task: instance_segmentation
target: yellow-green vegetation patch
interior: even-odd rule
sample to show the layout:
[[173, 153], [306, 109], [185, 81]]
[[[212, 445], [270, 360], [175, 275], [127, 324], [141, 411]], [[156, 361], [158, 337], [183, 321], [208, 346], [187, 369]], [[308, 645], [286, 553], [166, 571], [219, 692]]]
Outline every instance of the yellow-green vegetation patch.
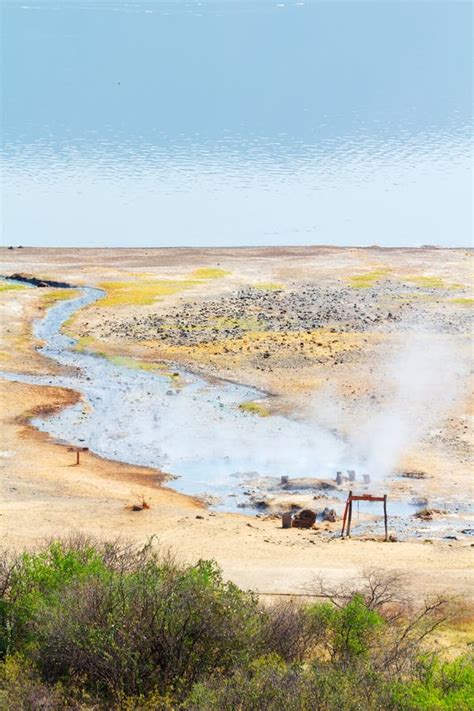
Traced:
[[21, 290], [28, 288], [27, 286], [21, 284], [5, 283], [1, 282], [0, 285], [0, 292], [12, 291]]
[[81, 353], [90, 352], [94, 354], [99, 356], [106, 357], [107, 354], [96, 349], [97, 343], [93, 337], [89, 336], [84, 336], [79, 338], [74, 346], [74, 350]]
[[257, 402], [253, 401], [247, 401], [239, 405], [239, 409], [245, 412], [263, 417], [269, 416], [269, 410], [263, 405]]
[[103, 354], [105, 358], [115, 365], [128, 368], [144, 370], [150, 372], [157, 372], [176, 383], [180, 380], [180, 375], [176, 372], [172, 372], [162, 363], [154, 363], [136, 359], [128, 356], [112, 355]]
[[251, 285], [256, 289], [264, 291], [277, 291], [284, 290], [285, 288], [284, 284], [273, 282], [261, 282]]
[[354, 288], [369, 288], [375, 285], [379, 281], [387, 276], [391, 271], [391, 269], [387, 267], [372, 269], [371, 271], [349, 277], [349, 284]]
[[98, 306], [107, 307], [119, 305], [146, 305], [154, 303], [159, 298], [175, 294], [200, 283], [195, 280], [148, 279], [144, 280], [103, 282], [100, 286], [107, 292], [106, 296], [98, 302]]
[[465, 285], [458, 283], [447, 284], [440, 276], [426, 275], [414, 275], [412, 276], [404, 277], [402, 281], [414, 284], [419, 287], [433, 289], [446, 289], [450, 290], [463, 289]]
[[227, 276], [232, 273], [221, 268], [207, 267], [202, 267], [193, 271], [191, 274], [192, 277], [198, 279], [210, 279], [221, 278]]
[[71, 328], [74, 320], [76, 319], [77, 315], [78, 314], [74, 313], [65, 321], [63, 323], [61, 327], [61, 333], [68, 336], [72, 338], [76, 338], [76, 335]]
[[450, 299], [450, 303], [452, 303], [464, 305], [468, 306], [474, 304], [474, 299], [472, 298], [456, 298], [454, 299]]
[[41, 302], [44, 307], [48, 308], [53, 305], [58, 301], [67, 300], [71, 299], [77, 296], [78, 290], [69, 288], [58, 288], [41, 294]]
[[109, 361], [115, 365], [132, 369], [139, 369], [148, 371], [161, 370], [156, 364], [143, 361], [130, 357], [126, 356], [114, 355], [107, 355], [106, 357]]

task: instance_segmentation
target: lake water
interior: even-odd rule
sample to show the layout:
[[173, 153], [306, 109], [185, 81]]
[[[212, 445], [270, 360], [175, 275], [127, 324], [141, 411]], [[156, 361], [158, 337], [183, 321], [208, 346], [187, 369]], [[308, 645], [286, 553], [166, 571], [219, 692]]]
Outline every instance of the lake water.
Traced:
[[471, 2], [337, 2], [160, 2], [4, 0], [1, 5], [3, 32], [3, 239], [6, 244], [85, 246], [247, 245], [312, 244], [359, 245], [469, 245], [471, 237]]

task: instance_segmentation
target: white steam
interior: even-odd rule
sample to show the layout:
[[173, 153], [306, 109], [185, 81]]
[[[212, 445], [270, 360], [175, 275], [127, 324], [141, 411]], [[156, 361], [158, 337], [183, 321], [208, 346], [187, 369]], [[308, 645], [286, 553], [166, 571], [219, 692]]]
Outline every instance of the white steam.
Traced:
[[461, 394], [467, 371], [466, 363], [447, 335], [443, 337], [432, 333], [416, 334], [404, 334], [404, 345], [394, 354], [386, 353], [379, 365], [378, 372], [372, 387], [374, 399], [360, 418], [354, 413], [349, 435], [349, 453], [363, 472], [375, 479], [381, 479], [394, 471], [410, 448], [417, 444], [447, 417]]

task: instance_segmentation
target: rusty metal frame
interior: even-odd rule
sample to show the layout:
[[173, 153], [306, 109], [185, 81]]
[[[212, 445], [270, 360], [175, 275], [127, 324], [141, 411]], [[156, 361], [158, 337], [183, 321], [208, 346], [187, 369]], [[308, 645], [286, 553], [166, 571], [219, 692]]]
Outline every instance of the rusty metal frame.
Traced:
[[[349, 493], [344, 511], [342, 528], [341, 533], [341, 538], [344, 538], [344, 533], [346, 529], [346, 536], [350, 538], [350, 532], [352, 517], [352, 505], [354, 501], [367, 501], [376, 502], [378, 501], [383, 502], [384, 517], [385, 541], [388, 541], [388, 526], [387, 503], [387, 495], [380, 496], [376, 496], [369, 494], [354, 495], [351, 490]], [[347, 522], [347, 531], [346, 528], [346, 520]]]

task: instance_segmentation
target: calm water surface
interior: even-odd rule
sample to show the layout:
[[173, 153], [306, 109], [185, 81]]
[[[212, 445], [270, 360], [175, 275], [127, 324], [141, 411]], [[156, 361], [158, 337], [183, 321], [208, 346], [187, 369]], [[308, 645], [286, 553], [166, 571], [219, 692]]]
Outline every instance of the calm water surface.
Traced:
[[8, 244], [83, 246], [305, 244], [468, 245], [471, 237], [470, 145], [472, 125], [471, 68], [471, 2], [337, 2], [160, 2], [4, 0], [2, 4], [3, 48], [3, 155], [4, 171], [3, 240]]

